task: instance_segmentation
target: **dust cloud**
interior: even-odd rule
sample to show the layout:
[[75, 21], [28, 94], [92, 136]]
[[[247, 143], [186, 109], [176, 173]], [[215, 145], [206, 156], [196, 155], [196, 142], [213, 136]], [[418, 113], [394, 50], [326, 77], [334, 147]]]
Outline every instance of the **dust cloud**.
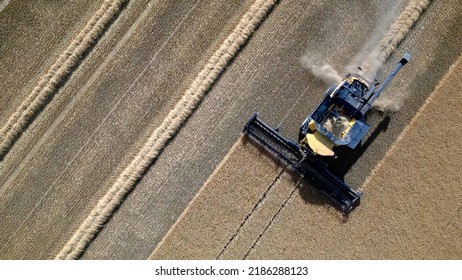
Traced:
[[[375, 17], [376, 19], [374, 28], [369, 40], [363, 44], [365, 45], [350, 62], [342, 68], [340, 72], [358, 73], [357, 67], [361, 68], [359, 74], [369, 81], [373, 82], [384, 63], [396, 49], [414, 25], [429, 4], [431, 0], [416, 0], [404, 1], [387, 0], [378, 2]], [[335, 57], [331, 57], [330, 53], [324, 54], [319, 53], [315, 54], [311, 51], [304, 53], [300, 60], [301, 64], [315, 76], [327, 83], [331, 84], [340, 82], [342, 78], [338, 73], [327, 61], [335, 60]], [[380, 111], [395, 111], [399, 110], [407, 95], [404, 91], [381, 95], [373, 105], [373, 108]]]
[[[365, 61], [371, 61], [372, 66], [369, 70], [370, 74], [375, 76], [379, 69], [386, 60], [395, 50], [398, 45], [402, 41], [418, 19], [422, 13], [428, 6], [430, 4], [430, 0], [411, 0], [408, 5], [398, 18], [392, 25], [389, 30], [382, 39], [377, 47], [369, 56]], [[404, 102], [408, 95], [406, 91], [401, 91], [390, 94], [382, 94], [373, 105], [372, 108], [381, 111], [398, 111]]]
[[300, 60], [301, 64], [306, 68], [316, 77], [320, 79], [329, 84], [338, 83], [342, 80], [341, 76], [338, 73], [331, 65], [326, 62], [322, 62], [321, 60], [314, 57], [306, 53]]

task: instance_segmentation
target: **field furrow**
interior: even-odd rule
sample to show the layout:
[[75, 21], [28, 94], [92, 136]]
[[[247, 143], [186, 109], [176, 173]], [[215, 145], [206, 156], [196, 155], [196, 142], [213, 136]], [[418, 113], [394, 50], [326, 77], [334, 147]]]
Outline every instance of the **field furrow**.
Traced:
[[[462, 4], [457, 0], [313, 1], [241, 0], [237, 1], [163, 0], [33, 1], [13, 0], [0, 3], [0, 79], [4, 88], [0, 98], [0, 259], [161, 259], [372, 258], [460, 258], [462, 241], [459, 236], [461, 216], [460, 178], [457, 167], [460, 150], [453, 140], [460, 138], [459, 111], [462, 40]], [[371, 128], [358, 151], [344, 166], [343, 173], [346, 183], [365, 192], [361, 204], [345, 221], [326, 199], [298, 177], [288, 172], [241, 134], [244, 125], [254, 112], [288, 138], [297, 139], [300, 124], [318, 103], [326, 89], [345, 74], [358, 71], [367, 78], [382, 81], [405, 52], [411, 53], [411, 60], [387, 87], [368, 116]]]
[[[275, 164], [265, 152], [259, 151], [253, 143], [239, 140], [190, 205], [150, 257], [154, 259], [214, 258], [217, 252], [221, 252], [219, 256], [228, 259], [459, 259], [462, 254], [462, 240], [460, 234], [460, 208], [461, 194], [458, 190], [462, 179], [458, 171], [458, 162], [453, 159], [462, 156], [462, 149], [449, 144], [453, 137], [459, 137], [461, 133], [457, 123], [461, 105], [457, 100], [462, 97], [459, 91], [453, 89], [462, 89], [462, 84], [458, 78], [462, 70], [462, 60], [458, 59], [441, 81], [399, 138], [396, 144], [380, 163], [364, 186], [366, 193], [362, 203], [345, 222], [333, 208], [326, 207], [326, 201], [320, 194], [311, 192], [306, 184], [297, 189], [298, 183], [293, 180], [280, 180], [278, 186], [273, 189], [274, 195], [282, 198], [276, 206], [268, 199], [259, 206], [260, 218], [247, 223], [245, 231], [241, 221], [234, 220], [239, 216], [243, 219], [256, 203], [235, 195], [228, 185], [245, 177], [247, 185], [243, 189], [239, 188], [239, 194], [259, 191], [262, 195], [266, 189], [259, 187], [271, 183], [279, 176], [275, 171]], [[434, 122], [434, 115], [449, 126], [442, 130], [439, 122]], [[229, 240], [234, 240], [235, 246], [229, 246]], [[211, 226], [203, 229], [203, 223]]]
[[[347, 180], [354, 182], [366, 192], [362, 204], [353, 214], [347, 222], [342, 221], [339, 215], [321, 195], [311, 192], [309, 186], [304, 186], [287, 197], [287, 189], [296, 190], [296, 182], [281, 183], [273, 192], [287, 198], [277, 207], [261, 205], [262, 217], [271, 217], [264, 227], [265, 219], [258, 220], [255, 224], [249, 223], [248, 229], [240, 230], [241, 236], [235, 234], [235, 229], [212, 227], [207, 230], [195, 230], [198, 223], [209, 224], [209, 217], [204, 213], [216, 213], [221, 219], [214, 215], [213, 220], [222, 220], [224, 224], [232, 223], [227, 212], [246, 204], [238, 199], [224, 203], [221, 199], [240, 178], [257, 178], [266, 172], [274, 174], [267, 182], [267, 185], [278, 176], [270, 171], [274, 168], [269, 163], [265, 172], [251, 168], [256, 159], [246, 159], [254, 156], [266, 163], [267, 155], [257, 154], [242, 144], [227, 155], [228, 160], [238, 156], [243, 158], [239, 172], [225, 169], [226, 162], [221, 164], [181, 216], [152, 254], [151, 258], [159, 259], [180, 258], [190, 258], [189, 254], [183, 253], [180, 248], [188, 248], [188, 244], [194, 244], [194, 250], [199, 251], [198, 258], [209, 258], [219, 250], [220, 245], [214, 244], [207, 256], [209, 236], [227, 235], [235, 241], [236, 246], [230, 246], [228, 241], [222, 242], [221, 256], [232, 259], [253, 258], [274, 259], [337, 258], [456, 258], [461, 252], [457, 247], [443, 255], [453, 243], [461, 244], [453, 233], [440, 233], [444, 223], [452, 225], [450, 217], [457, 221], [458, 198], [451, 199], [447, 196], [456, 189], [450, 189], [442, 195], [436, 181], [430, 184], [411, 176], [408, 184], [400, 188], [408, 170], [420, 161], [432, 168], [431, 157], [423, 155], [419, 150], [425, 150], [432, 154], [440, 149], [436, 146], [427, 147], [426, 141], [434, 142], [423, 137], [412, 153], [397, 153], [395, 162], [389, 166], [390, 170], [403, 174], [383, 175], [390, 183], [371, 184], [370, 180], [381, 176], [375, 170], [371, 178], [365, 179], [377, 162], [389, 147], [397, 148], [402, 141], [404, 128], [418, 131], [412, 116], [419, 110], [420, 104], [433, 104], [433, 97], [442, 87], [435, 85], [442, 78], [440, 84], [454, 84], [456, 92], [458, 87], [454, 80], [458, 73], [455, 66], [443, 77], [448, 68], [447, 63], [460, 55], [461, 49], [457, 45], [462, 38], [456, 30], [461, 19], [456, 12], [459, 7], [454, 3], [433, 3], [416, 26], [398, 47], [409, 50], [416, 55], [408, 67], [416, 71], [391, 86], [388, 94], [402, 91], [407, 98], [401, 110], [390, 114], [392, 123], [387, 131], [375, 138], [363, 155], [347, 173]], [[426, 32], [436, 33], [448, 39], [438, 53], [438, 43], [425, 37]], [[450, 200], [448, 208], [429, 215], [424, 208], [431, 208], [436, 200], [438, 205]], [[455, 170], [450, 170], [447, 182], [460, 180]], [[201, 201], [201, 205], [210, 205], [208, 211], [198, 210], [195, 201]], [[422, 211], [418, 214], [415, 202], [407, 200], [417, 196]], [[403, 154], [410, 166], [402, 168], [399, 163]], [[374, 114], [371, 121], [377, 124], [380, 120], [380, 114]], [[212, 183], [215, 177], [228, 179], [228, 181]], [[436, 168], [453, 165], [449, 163], [436, 163]], [[447, 111], [445, 116], [450, 117], [450, 112], [459, 109], [453, 108]], [[214, 195], [206, 195], [208, 189], [214, 189]], [[409, 139], [409, 145], [417, 144], [416, 139]], [[427, 177], [435, 176], [432, 171], [427, 170]], [[442, 16], [437, 10], [450, 11]], [[246, 189], [250, 190], [255, 186], [250, 182]], [[435, 162], [448, 157], [441, 155]], [[304, 104], [293, 107], [302, 110]], [[453, 49], [450, 60], [446, 57]], [[247, 155], [236, 152], [246, 150]], [[403, 187], [415, 183], [412, 188]], [[407, 249], [398, 252], [400, 246]], [[443, 97], [449, 93], [438, 93]], [[425, 192], [419, 192], [419, 188], [424, 188]], [[426, 26], [425, 31], [421, 30], [421, 26]], [[428, 116], [436, 116], [431, 111]], [[440, 122], [432, 122], [438, 127]], [[453, 31], [444, 34], [449, 28]], [[361, 169], [366, 163], [369, 167]], [[445, 105], [438, 105], [443, 110]], [[443, 216], [442, 222], [437, 218]], [[418, 220], [422, 225], [416, 226]]]
[[[336, 9], [331, 9], [329, 4], [324, 2], [282, 2], [278, 3], [246, 47], [233, 62], [175, 138], [165, 149], [162, 154], [85, 252], [82, 258], [146, 258], [146, 248], [155, 247], [169, 229], [235, 142], [248, 118], [257, 110], [264, 120], [274, 126], [283, 120], [280, 132], [289, 137], [296, 139], [300, 124], [328, 86], [304, 69], [299, 60], [305, 54], [325, 50], [328, 61], [334, 61], [333, 66], [337, 69], [342, 69], [342, 65], [347, 65], [370, 38], [368, 31], [378, 30], [376, 13], [361, 13], [365, 4], [379, 15], [385, 11], [369, 2], [345, 5], [336, 5]], [[452, 35], [460, 28], [458, 13], [460, 6], [455, 1], [448, 3], [436, 2], [430, 5], [411, 31], [398, 47], [397, 52], [383, 65], [386, 70], [390, 69], [406, 49], [414, 55], [414, 61], [400, 73], [400, 77], [394, 81], [384, 95], [403, 92], [408, 95], [404, 109], [390, 114], [391, 121], [386, 133], [380, 133], [363, 154], [350, 168], [345, 177], [353, 186], [360, 186], [375, 165], [392, 144], [404, 127], [460, 52], [460, 37]], [[343, 25], [329, 24], [330, 32], [324, 32], [315, 23], [335, 16]], [[356, 33], [340, 44], [333, 44], [346, 29]], [[374, 113], [369, 119], [374, 129], [382, 120], [384, 114]], [[361, 20], [350, 16], [351, 12], [362, 16]], [[438, 42], [430, 38], [432, 34], [438, 34]], [[397, 10], [396, 17], [404, 10], [404, 6]], [[383, 77], [385, 73], [381, 71], [378, 77]], [[228, 188], [232, 188], [235, 183], [229, 183]], [[326, 52], [336, 48], [335, 53]]]
[[[459, 259], [462, 255], [462, 239], [459, 225], [450, 223], [461, 216], [457, 211], [461, 206], [461, 194], [459, 190], [462, 179], [458, 170], [459, 163], [456, 159], [462, 156], [462, 150], [450, 144], [452, 137], [461, 137], [456, 120], [460, 117], [461, 106], [459, 100], [462, 96], [460, 92], [462, 85], [459, 78], [462, 68], [462, 61], [460, 58], [442, 80], [391, 151], [382, 161], [364, 187], [367, 192], [363, 204], [345, 224], [329, 217], [320, 210], [305, 204], [299, 196], [289, 205], [275, 222], [249, 256], [251, 258], [269, 258], [276, 256], [283, 258], [310, 258], [333, 259], [341, 258], [378, 259]], [[274, 242], [286, 235], [285, 228], [292, 228], [292, 242]], [[439, 115], [439, 122], [434, 121], [435, 115]], [[442, 130], [440, 122], [447, 124]]]
[[127, 167], [119, 176], [115, 183], [101, 199], [69, 241], [57, 256], [56, 259], [67, 259], [78, 258], [105, 222], [109, 219], [116, 207], [120, 204], [127, 194], [134, 186], [152, 162], [159, 154], [169, 139], [173, 136], [194, 110], [214, 81], [247, 40], [272, 6], [274, 1], [257, 0], [243, 17], [234, 30], [226, 39], [220, 47], [213, 55], [185, 93], [181, 99], [169, 113], [158, 128], [152, 133], [143, 147]]
[[0, 156], [2, 159], [14, 143], [14, 142], [27, 127], [28, 123], [33, 120], [33, 118], [45, 105], [56, 91], [58, 86], [64, 82], [64, 80], [77, 65], [82, 57], [90, 48], [101, 35], [107, 25], [117, 14], [126, 0], [107, 0], [102, 3], [100, 8], [96, 11], [85, 25], [70, 43], [68, 47], [61, 53], [55, 62], [48, 71], [38, 82], [31, 92], [8, 119], [6, 123], [0, 130]]
[[[128, 23], [133, 24], [132, 18], [143, 17], [134, 29], [124, 28], [117, 24], [109, 29], [109, 35], [103, 41], [102, 51], [111, 46], [117, 50], [108, 62], [97, 51], [93, 54], [100, 60], [94, 61], [92, 56], [82, 64], [83, 71], [71, 78], [65, 89], [68, 94], [75, 93], [73, 99], [67, 101], [68, 106], [61, 100], [49, 107], [57, 112], [51, 120], [46, 115], [36, 124], [46, 130], [34, 144], [32, 134], [21, 138], [16, 145], [29, 147], [30, 151], [25, 155], [23, 149], [16, 149], [7, 155], [2, 172], [8, 171], [10, 175], [2, 178], [0, 209], [3, 215], [1, 232], [2, 245], [0, 255], [7, 259], [21, 256], [31, 258], [49, 258], [56, 255], [71, 235], [129, 163], [147, 140], [151, 131], [158, 127], [182, 96], [186, 90], [241, 17], [248, 6], [248, 2], [231, 2], [225, 6], [213, 1], [207, 3], [184, 1], [180, 2], [162, 1], [154, 5], [146, 5], [147, 14], [140, 10], [139, 2], [129, 4], [120, 18], [122, 24]], [[123, 46], [113, 45], [114, 38], [123, 38]], [[96, 69], [100, 74], [95, 80], [88, 74]], [[210, 19], [226, 17], [218, 25]], [[29, 228], [35, 228], [36, 235], [29, 235]], [[106, 64], [102, 70], [98, 67], [102, 61]], [[119, 32], [126, 34], [130, 32], [125, 39]], [[16, 160], [20, 160], [18, 164], [13, 164]], [[43, 242], [36, 242], [39, 237]]]

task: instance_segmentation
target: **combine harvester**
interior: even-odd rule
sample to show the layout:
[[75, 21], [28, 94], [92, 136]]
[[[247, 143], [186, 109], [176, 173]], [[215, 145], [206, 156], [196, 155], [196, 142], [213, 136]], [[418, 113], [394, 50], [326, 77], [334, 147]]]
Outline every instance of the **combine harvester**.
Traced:
[[268, 151], [278, 159], [289, 169], [314, 182], [316, 187], [347, 215], [359, 202], [362, 192], [354, 190], [335, 174], [332, 167], [344, 160], [351, 154], [366, 135], [370, 126], [366, 122], [366, 115], [374, 102], [401, 68], [410, 60], [410, 53], [406, 53], [379, 88], [376, 80], [373, 85], [358, 74], [348, 74], [338, 85], [334, 84], [328, 89], [319, 105], [305, 120], [300, 127], [299, 139], [298, 143], [284, 137], [278, 132], [278, 128], [273, 129], [257, 117], [259, 113], [255, 113], [244, 127], [244, 133]]

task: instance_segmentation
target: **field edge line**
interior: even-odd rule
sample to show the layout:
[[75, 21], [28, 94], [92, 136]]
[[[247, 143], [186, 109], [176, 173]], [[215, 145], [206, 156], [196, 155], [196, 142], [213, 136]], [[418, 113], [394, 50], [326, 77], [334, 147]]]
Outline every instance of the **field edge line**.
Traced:
[[175, 231], [175, 230], [178, 225], [187, 214], [190, 208], [202, 194], [210, 183], [211, 179], [217, 174], [222, 167], [228, 160], [235, 150], [244, 143], [243, 136], [240, 136], [227, 153], [222, 160], [217, 166], [212, 173], [202, 185], [196, 194], [188, 204], [172, 226], [169, 229], [155, 247], [150, 255], [147, 259], [153, 259], [153, 257], [156, 253], [158, 249], [165, 243], [171, 233]]
[[392, 155], [394, 151], [399, 145], [403, 138], [407, 135], [408, 131], [412, 128], [414, 123], [420, 118], [421, 114], [425, 111], [427, 107], [432, 101], [435, 97], [438, 91], [443, 85], [444, 81], [448, 79], [448, 78], [452, 73], [458, 64], [462, 63], [462, 55], [460, 55], [458, 59], [453, 63], [443, 77], [440, 79], [428, 98], [425, 101], [414, 116], [409, 122], [403, 130], [396, 139], [394, 143], [379, 162], [374, 167], [369, 175], [365, 180], [360, 189], [364, 189], [369, 186], [372, 180], [379, 172], [382, 166], [387, 162], [388, 158]]
[[79, 64], [82, 58], [101, 37], [108, 25], [120, 11], [123, 6], [128, 0], [104, 0], [99, 8], [93, 14], [84, 26], [70, 42], [68, 46], [59, 54], [56, 60], [50, 67], [46, 73], [39, 79], [32, 90], [8, 119], [6, 123], [0, 130], [0, 160], [4, 157], [13, 146], [15, 142], [26, 129], [36, 116], [46, 105], [50, 98], [62, 84], [69, 77]]
[[245, 14], [229, 36], [224, 41], [205, 66], [199, 73], [181, 99], [169, 113], [160, 126], [155, 129], [145, 144], [132, 161], [124, 170], [102, 198], [98, 202], [67, 243], [56, 256], [55, 259], [76, 259], [81, 255], [103, 226], [110, 218], [116, 208], [133, 188], [153, 161], [161, 152], [167, 143], [189, 117], [203, 98], [211, 86], [233, 58], [238, 54], [241, 48], [275, 4], [278, 0], [256, 0]]

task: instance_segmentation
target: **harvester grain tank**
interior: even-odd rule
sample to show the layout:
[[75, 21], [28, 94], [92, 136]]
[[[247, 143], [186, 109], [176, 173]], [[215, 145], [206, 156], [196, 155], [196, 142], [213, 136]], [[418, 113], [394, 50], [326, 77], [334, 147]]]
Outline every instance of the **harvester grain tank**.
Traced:
[[350, 212], [359, 202], [362, 192], [355, 190], [349, 186], [334, 173], [331, 167], [336, 161], [344, 159], [340, 156], [355, 149], [368, 132], [370, 125], [366, 123], [366, 116], [373, 103], [380, 95], [400, 69], [410, 60], [410, 53], [405, 53], [403, 57], [379, 87], [377, 82], [371, 83], [358, 74], [349, 74], [338, 84], [332, 85], [326, 92], [322, 100], [313, 112], [307, 116], [300, 128], [298, 142], [286, 138], [280, 134], [278, 130], [271, 127], [258, 118], [257, 112], [252, 116], [244, 128], [244, 133], [267, 150], [284, 164], [288, 168], [311, 180], [327, 197], [345, 213]]

